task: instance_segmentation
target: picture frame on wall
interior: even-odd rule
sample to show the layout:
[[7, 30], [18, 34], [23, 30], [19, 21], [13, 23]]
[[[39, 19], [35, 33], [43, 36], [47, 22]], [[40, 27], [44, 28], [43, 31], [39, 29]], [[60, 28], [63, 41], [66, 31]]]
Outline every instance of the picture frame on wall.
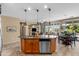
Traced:
[[16, 27], [14, 26], [7, 26], [6, 30], [7, 28], [7, 32], [16, 32]]

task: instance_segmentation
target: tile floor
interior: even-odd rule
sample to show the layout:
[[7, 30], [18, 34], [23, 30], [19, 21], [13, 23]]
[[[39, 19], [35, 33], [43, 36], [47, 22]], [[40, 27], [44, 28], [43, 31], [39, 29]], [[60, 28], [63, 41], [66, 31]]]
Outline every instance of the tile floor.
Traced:
[[[58, 47], [56, 52], [51, 55], [46, 55], [49, 56], [79, 56], [79, 40], [77, 43], [76, 41], [76, 46], [73, 46], [71, 49], [71, 46], [65, 47], [64, 45], [58, 44], [57, 47]], [[40, 55], [34, 54], [36, 55], [28, 55], [21, 52], [20, 51], [20, 44], [17, 43], [13, 43], [15, 44], [11, 44], [6, 46], [5, 45], [2, 51], [2, 56], [43, 56], [39, 54]], [[18, 52], [18, 50], [19, 50], [19, 51]]]

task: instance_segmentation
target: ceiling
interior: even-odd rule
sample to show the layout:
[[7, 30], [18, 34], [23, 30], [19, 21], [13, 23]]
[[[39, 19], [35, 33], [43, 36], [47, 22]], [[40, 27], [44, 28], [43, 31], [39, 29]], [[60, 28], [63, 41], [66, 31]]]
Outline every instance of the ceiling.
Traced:
[[[52, 21], [60, 19], [67, 18], [74, 16], [79, 16], [79, 3], [4, 3], [0, 4], [2, 5], [2, 15], [10, 16], [19, 18], [23, 20], [25, 19], [29, 21], [33, 20], [32, 21], [34, 20], [35, 22], [37, 18], [37, 14], [35, 10], [33, 10], [38, 8], [40, 10], [38, 14], [38, 20], [41, 21], [46, 21], [46, 20], [50, 21], [48, 20]], [[50, 8], [52, 9], [52, 10], [49, 17], [49, 13], [48, 10], [44, 8], [44, 5], [46, 5]], [[29, 6], [32, 10], [31, 11], [27, 11], [25, 14], [24, 9], [27, 9]]]

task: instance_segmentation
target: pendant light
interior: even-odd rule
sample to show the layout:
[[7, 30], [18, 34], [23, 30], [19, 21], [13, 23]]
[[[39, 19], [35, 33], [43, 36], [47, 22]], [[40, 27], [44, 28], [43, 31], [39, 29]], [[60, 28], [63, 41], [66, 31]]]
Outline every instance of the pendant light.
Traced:
[[[48, 8], [49, 14], [49, 19], [50, 17], [51, 8]], [[49, 26], [51, 24], [49, 20]]]
[[38, 15], [39, 9], [36, 9], [37, 15], [37, 24], [39, 24], [38, 19]]
[[[27, 9], [24, 9], [25, 15], [26, 16]], [[25, 25], [27, 21], [26, 22], [26, 17], [25, 20]]]

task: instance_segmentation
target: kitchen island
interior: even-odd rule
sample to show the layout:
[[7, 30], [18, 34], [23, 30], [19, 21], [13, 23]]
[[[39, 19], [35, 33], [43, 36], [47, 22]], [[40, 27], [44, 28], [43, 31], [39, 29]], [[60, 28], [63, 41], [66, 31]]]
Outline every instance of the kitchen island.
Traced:
[[[49, 52], [47, 51], [46, 50], [45, 54], [51, 54], [56, 51], [56, 37], [49, 38], [45, 38], [33, 37], [28, 37], [26, 38], [21, 38], [21, 51], [26, 54], [38, 54], [43, 53], [45, 52], [40, 52], [41, 48], [40, 46], [40, 42], [49, 42], [50, 44], [48, 48], [45, 48], [51, 50]], [[47, 45], [48, 45], [48, 44], [47, 43]], [[44, 47], [43, 46], [43, 48], [44, 48]]]

